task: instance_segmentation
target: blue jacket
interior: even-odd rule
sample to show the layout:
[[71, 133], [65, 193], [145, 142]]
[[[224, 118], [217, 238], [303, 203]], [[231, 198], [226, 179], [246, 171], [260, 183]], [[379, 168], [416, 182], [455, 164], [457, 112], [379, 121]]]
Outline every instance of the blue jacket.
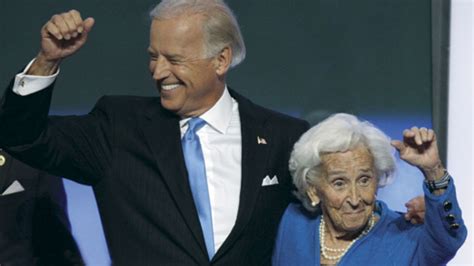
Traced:
[[[425, 223], [421, 225], [413, 225], [405, 220], [402, 213], [395, 212], [389, 209], [385, 203], [377, 200], [377, 213], [381, 216], [379, 220], [368, 234], [357, 241], [339, 262], [337, 265], [444, 265], [452, 258], [465, 240], [467, 233], [456, 197], [455, 189], [452, 178], [449, 186], [443, 195], [438, 196], [431, 194], [424, 185], [426, 210]], [[321, 216], [310, 216], [300, 204], [291, 204], [286, 210], [280, 224], [272, 261], [274, 266], [287, 266], [320, 265], [319, 225]]]

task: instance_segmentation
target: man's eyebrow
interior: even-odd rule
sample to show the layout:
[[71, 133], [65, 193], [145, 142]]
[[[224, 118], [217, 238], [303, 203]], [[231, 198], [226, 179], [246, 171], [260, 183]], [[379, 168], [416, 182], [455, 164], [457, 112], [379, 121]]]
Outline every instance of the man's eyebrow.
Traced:
[[166, 54], [168, 55], [163, 55], [167, 58], [173, 60], [181, 60], [185, 59], [185, 57], [181, 55], [177, 54]]
[[[170, 60], [184, 60], [185, 58], [184, 56], [177, 54], [160, 54], [160, 55], [165, 57], [166, 58]], [[155, 52], [152, 48], [148, 48], [147, 51], [150, 55], [154, 56], [159, 55], [159, 54], [160, 53]]]

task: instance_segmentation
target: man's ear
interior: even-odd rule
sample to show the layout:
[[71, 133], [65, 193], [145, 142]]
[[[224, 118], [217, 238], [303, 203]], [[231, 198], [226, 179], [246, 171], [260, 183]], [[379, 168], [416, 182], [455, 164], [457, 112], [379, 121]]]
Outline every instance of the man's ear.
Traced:
[[215, 58], [215, 66], [216, 74], [220, 76], [222, 76], [226, 74], [230, 67], [232, 59], [232, 50], [229, 46], [225, 46]]
[[316, 189], [312, 188], [309, 188], [306, 193], [311, 202], [311, 206], [315, 207], [320, 201], [319, 197], [317, 195]]

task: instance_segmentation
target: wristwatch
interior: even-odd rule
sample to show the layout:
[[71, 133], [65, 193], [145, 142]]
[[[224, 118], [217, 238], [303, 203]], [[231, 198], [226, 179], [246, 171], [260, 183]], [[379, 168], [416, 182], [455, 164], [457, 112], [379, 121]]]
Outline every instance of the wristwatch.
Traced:
[[446, 171], [442, 178], [438, 180], [424, 180], [425, 184], [429, 190], [431, 192], [442, 189], [446, 189], [451, 179], [451, 178], [448, 172]]

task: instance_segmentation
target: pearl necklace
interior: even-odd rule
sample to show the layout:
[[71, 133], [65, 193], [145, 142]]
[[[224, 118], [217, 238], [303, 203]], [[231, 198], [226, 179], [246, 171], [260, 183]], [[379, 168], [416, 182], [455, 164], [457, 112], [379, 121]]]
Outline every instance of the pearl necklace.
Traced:
[[[329, 260], [333, 260], [337, 261], [344, 256], [357, 240], [358, 240], [362, 237], [368, 234], [373, 227], [375, 223], [375, 216], [372, 212], [372, 214], [367, 227], [354, 239], [352, 240], [346, 248], [336, 249], [327, 247], [325, 244], [325, 231], [326, 229], [325, 222], [322, 215], [321, 220], [319, 228], [319, 236], [321, 253], [324, 258]], [[326, 253], [329, 252], [336, 253], [341, 253], [338, 255], [332, 256]]]

